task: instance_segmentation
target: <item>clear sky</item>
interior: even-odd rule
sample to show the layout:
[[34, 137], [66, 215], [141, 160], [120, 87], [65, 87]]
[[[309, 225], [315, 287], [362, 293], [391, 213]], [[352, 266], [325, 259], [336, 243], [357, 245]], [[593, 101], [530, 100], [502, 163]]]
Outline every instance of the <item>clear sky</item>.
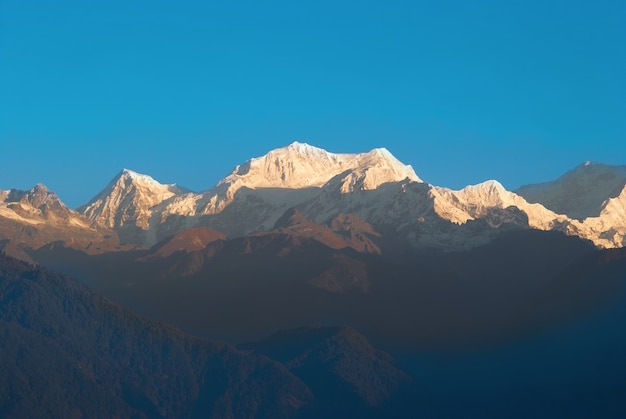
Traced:
[[384, 146], [431, 184], [456, 188], [495, 177], [511, 190], [526, 183], [550, 180], [586, 160], [626, 165], [626, 0], [611, 1], [495, 1], [220, 1], [96, 0], [90, 1], [0, 0], [0, 189], [16, 188], [27, 189], [39, 181], [54, 190], [72, 207], [85, 203], [124, 167], [196, 190], [207, 190], [239, 163], [296, 140], [337, 152], [358, 152]]

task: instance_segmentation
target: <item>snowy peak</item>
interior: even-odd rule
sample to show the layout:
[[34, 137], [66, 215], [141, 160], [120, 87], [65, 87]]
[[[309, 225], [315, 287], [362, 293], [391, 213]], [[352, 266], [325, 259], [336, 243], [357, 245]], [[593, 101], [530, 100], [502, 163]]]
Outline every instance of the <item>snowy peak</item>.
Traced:
[[434, 197], [434, 210], [443, 218], [449, 220], [457, 224], [462, 224], [472, 219], [479, 218], [487, 213], [490, 208], [506, 208], [512, 204], [511, 195], [500, 183], [494, 180], [490, 180], [474, 185], [469, 185], [460, 190], [454, 190], [438, 187], [434, 187], [433, 193]]
[[[124, 169], [94, 198], [85, 206], [78, 209], [95, 224], [106, 227], [120, 230], [120, 238], [127, 240], [135, 239], [135, 237], [129, 237], [137, 234], [137, 230], [144, 230], [149, 228], [149, 219], [152, 214], [151, 208], [174, 196], [186, 192], [174, 184], [162, 184], [147, 175], [140, 174], [128, 169]], [[127, 229], [132, 231], [123, 231]]]
[[461, 189], [456, 191], [446, 188], [438, 187], [434, 187], [438, 190], [452, 192], [456, 194], [469, 197], [473, 195], [480, 199], [489, 196], [500, 195], [508, 192], [501, 183], [495, 180], [489, 180], [473, 185], [468, 185]]
[[0, 191], [0, 241], [7, 239], [16, 250], [22, 246], [36, 249], [53, 242], [62, 242], [67, 246], [90, 253], [96, 253], [116, 248], [118, 244], [116, 235], [113, 231], [96, 229], [92, 228], [89, 221], [82, 215], [68, 208], [58, 197], [55, 193], [49, 190], [45, 185], [38, 184], [29, 190], [25, 191], [14, 189], [7, 191]]
[[508, 198], [511, 193], [504, 188], [502, 184], [495, 180], [487, 180], [487, 181], [474, 185], [469, 185], [458, 191], [454, 191], [455, 195], [463, 201], [476, 205], [480, 203], [485, 206], [494, 206], [502, 204]]
[[374, 189], [385, 183], [392, 182], [398, 182], [408, 180], [421, 183], [422, 181], [415, 173], [410, 165], [405, 165], [397, 159], [385, 148], [376, 148], [367, 153], [359, 154], [356, 158], [357, 164], [353, 171], [358, 177], [362, 178], [362, 189], [367, 190]]
[[251, 188], [268, 187], [291, 188], [320, 187], [331, 177], [330, 173], [335, 174], [347, 169], [346, 162], [346, 156], [329, 153], [324, 150], [302, 143], [295, 142], [285, 147], [273, 150], [260, 157], [254, 158], [236, 167], [231, 174], [221, 181], [218, 185], [237, 185], [246, 186]]
[[626, 186], [626, 166], [613, 166], [588, 161], [578, 166], [551, 182], [523, 186], [514, 192], [522, 196], [529, 202], [539, 203], [557, 213], [566, 215], [574, 219], [581, 221], [589, 217], [595, 217], [599, 216], [609, 199], [618, 197]]
[[[202, 193], [190, 193], [172, 185], [161, 184], [151, 177], [126, 169], [122, 170], [103, 191], [81, 210], [94, 224], [115, 230], [123, 242], [151, 245], [172, 234], [194, 227], [209, 227], [222, 231], [231, 238], [271, 230], [274, 225], [292, 228], [302, 215], [318, 223], [328, 223], [340, 214], [356, 215], [380, 231], [390, 231], [412, 245], [451, 248], [455, 246], [462, 248], [493, 236], [493, 229], [514, 228], [555, 229], [592, 240], [599, 246], [610, 247], [621, 246], [626, 238], [626, 166], [610, 166], [589, 162], [580, 165], [553, 182], [523, 187], [515, 193], [507, 190], [497, 181], [491, 180], [456, 191], [423, 183], [411, 167], [400, 162], [386, 148], [377, 148], [367, 152], [350, 154], [334, 153], [300, 142], [294, 142], [239, 165], [212, 189]], [[303, 213], [288, 214], [288, 219], [281, 218], [289, 208], [296, 208]], [[10, 193], [0, 191], [0, 201]], [[43, 197], [45, 193], [39, 190], [35, 195]]]
[[137, 178], [147, 178], [153, 181], [154, 181], [154, 179], [147, 175], [141, 174], [132, 170], [125, 168], [120, 172], [119, 176], [127, 176]]
[[125, 168], [113, 179], [117, 179], [117, 183], [121, 182], [127, 185], [130, 184], [139, 184], [152, 189], [159, 190], [167, 189], [176, 192], [181, 192], [180, 188], [177, 187], [176, 184], [162, 184], [157, 181], [150, 176], [133, 171]]
[[124, 168], [110, 183], [108, 188], [109, 190], [113, 184], [113, 187], [121, 187], [126, 188], [131, 187], [142, 188], [150, 191], [154, 193], [167, 193], [168, 191], [172, 193], [183, 193], [184, 191], [175, 184], [162, 184], [157, 181], [148, 175], [138, 173], [129, 169]]
[[280, 154], [281, 153], [292, 153], [300, 155], [307, 155], [316, 158], [320, 156], [326, 156], [330, 154], [323, 149], [304, 143], [295, 141], [290, 144], [284, 147], [273, 150], [275, 151], [270, 151], [270, 153]]
[[530, 204], [522, 197], [505, 189], [500, 183], [494, 180], [490, 180], [479, 184], [468, 186], [458, 191], [451, 190], [444, 188], [434, 188], [435, 202], [435, 210], [441, 217], [458, 224], [463, 224], [470, 220], [485, 219], [489, 222], [489, 218], [495, 213], [502, 214], [499, 210], [505, 210], [510, 212], [515, 209], [524, 213], [527, 218], [523, 219], [516, 216], [512, 213], [518, 224], [523, 225], [527, 224], [532, 228], [544, 230], [549, 230], [564, 224], [567, 220], [565, 216], [561, 216], [547, 209], [540, 204]]
[[245, 186], [249, 188], [292, 188], [321, 187], [334, 177], [345, 172], [355, 171], [361, 173], [371, 170], [371, 177], [377, 178], [371, 185], [387, 182], [400, 181], [407, 178], [417, 182], [421, 182], [411, 167], [403, 164], [399, 161], [385, 149], [375, 149], [367, 153], [355, 154], [341, 154], [331, 153], [319, 148], [303, 143], [295, 142], [285, 147], [276, 149], [260, 157], [252, 159], [243, 164], [236, 167], [233, 172], [219, 183], [217, 187], [226, 185], [239, 186]]
[[0, 195], [1, 201], [5, 203], [7, 206], [15, 209], [18, 205], [24, 208], [30, 208], [39, 212], [45, 217], [55, 214], [58, 216], [66, 216], [70, 211], [68, 207], [63, 203], [54, 192], [49, 190], [44, 184], [38, 184], [29, 190], [25, 191], [14, 189], [7, 191]]

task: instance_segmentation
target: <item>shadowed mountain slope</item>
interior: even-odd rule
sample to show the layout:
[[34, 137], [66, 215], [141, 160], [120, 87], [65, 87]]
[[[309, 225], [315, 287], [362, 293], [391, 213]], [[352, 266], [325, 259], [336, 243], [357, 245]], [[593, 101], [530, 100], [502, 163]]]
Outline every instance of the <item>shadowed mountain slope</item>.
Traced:
[[241, 347], [261, 353], [281, 362], [293, 373], [307, 383], [317, 396], [316, 404], [318, 413], [356, 417], [410, 417], [410, 412], [415, 411], [412, 398], [414, 390], [412, 379], [395, 365], [395, 360], [388, 354], [375, 349], [364, 336], [351, 327], [306, 327], [279, 332], [257, 343], [246, 344]]
[[[468, 251], [456, 252], [423, 251], [389, 258], [384, 255], [361, 253], [349, 247], [335, 248], [284, 228], [236, 239], [213, 241], [200, 251], [176, 252], [167, 257], [145, 262], [146, 251], [90, 256], [66, 248], [50, 247], [31, 253], [34, 260], [75, 276], [115, 300], [149, 316], [170, 322], [190, 332], [231, 342], [255, 340], [278, 330], [314, 324], [328, 325], [343, 324], [354, 326], [376, 342], [413, 347], [472, 344], [509, 338], [552, 322], [560, 316], [571, 316], [577, 313], [576, 305], [560, 306], [546, 297], [556, 289], [563, 293], [571, 292], [571, 301], [586, 300], [588, 296], [565, 283], [561, 288], [555, 287], [555, 281], [576, 263], [597, 251], [591, 243], [556, 232], [529, 230], [515, 230], [504, 232], [491, 243]], [[555, 313], [544, 310], [549, 305], [555, 305]]]
[[290, 417], [314, 399], [305, 384], [291, 375], [284, 367], [266, 358], [242, 353], [226, 345], [187, 336], [175, 329], [142, 318], [92, 293], [69, 279], [0, 255], [0, 353], [2, 360], [0, 371], [0, 416], [8, 418], [35, 417], [222, 417]]

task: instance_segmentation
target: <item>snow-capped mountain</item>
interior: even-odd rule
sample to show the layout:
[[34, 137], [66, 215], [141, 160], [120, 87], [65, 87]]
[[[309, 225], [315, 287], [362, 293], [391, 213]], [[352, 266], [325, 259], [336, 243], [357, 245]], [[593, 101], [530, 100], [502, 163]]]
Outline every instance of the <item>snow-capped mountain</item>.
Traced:
[[[620, 247], [626, 243], [626, 166], [616, 167], [585, 163], [553, 182], [523, 187], [516, 192], [507, 191], [498, 181], [489, 181], [455, 191], [423, 182], [410, 166], [404, 164], [383, 148], [360, 154], [336, 154], [302, 143], [295, 142], [239, 165], [211, 189], [199, 193], [189, 192], [173, 184], [162, 184], [150, 177], [125, 169], [114, 178], [105, 189], [79, 210], [91, 223], [91, 230], [114, 230], [125, 243], [150, 246], [175, 233], [196, 227], [207, 227], [221, 232], [232, 238], [273, 229], [277, 221], [290, 209], [297, 208], [304, 216], [318, 224], [329, 226], [342, 214], [353, 214], [378, 233], [415, 247], [468, 248], [487, 241], [504, 229], [517, 228], [556, 230], [589, 239], [600, 247]], [[0, 216], [16, 218], [22, 209], [10, 208], [5, 204], [0, 210]], [[49, 202], [48, 207], [54, 206], [55, 199], [39, 193], [28, 199]], [[40, 219], [55, 217], [52, 212], [29, 204], [33, 211], [41, 211]], [[87, 221], [65, 208], [71, 216], [61, 216], [83, 225]], [[0, 192], [3, 203], [11, 195], [14, 202], [17, 192]]]
[[116, 235], [114, 231], [106, 228], [94, 228], [86, 217], [76, 211], [70, 209], [61, 202], [57, 195], [42, 184], [38, 184], [28, 191], [16, 190], [0, 191], [0, 241], [5, 243], [3, 247], [10, 243], [10, 248], [17, 249], [21, 246], [36, 248], [52, 242], [63, 242], [67, 245], [90, 253], [115, 249], [118, 244]]
[[151, 231], [150, 218], [153, 214], [152, 209], [158, 204], [178, 194], [183, 194], [184, 190], [175, 185], [165, 185], [161, 184], [149, 176], [137, 173], [124, 168], [103, 190], [86, 205], [77, 209], [96, 225], [116, 230], [122, 240], [134, 243], [143, 243], [149, 241], [157, 241], [153, 238], [147, 238], [143, 236]]
[[[270, 229], [286, 210], [316, 198], [335, 178], [340, 177], [346, 180], [342, 184], [342, 192], [346, 193], [358, 190], [373, 190], [384, 184], [403, 181], [422, 182], [411, 167], [400, 162], [385, 149], [375, 149], [367, 153], [353, 154], [336, 154], [305, 144], [295, 142], [286, 147], [271, 151], [262, 157], [252, 159], [241, 166], [237, 166], [234, 171], [199, 199], [195, 215], [200, 215], [215, 219], [229, 235], [242, 235], [254, 231]], [[228, 226], [231, 217], [239, 217], [234, 222], [242, 227]], [[165, 212], [175, 214], [170, 205]], [[197, 200], [192, 196], [191, 201]]]
[[624, 190], [626, 186], [626, 166], [614, 166], [590, 162], [585, 162], [551, 182], [527, 185], [522, 187], [515, 191], [519, 195], [525, 198], [528, 202], [539, 203], [557, 213], [566, 215], [571, 218], [581, 221], [589, 217], [598, 217], [611, 199], [618, 197]]
[[59, 219], [63, 221], [70, 217], [72, 211], [63, 204], [55, 193], [48, 190], [46, 186], [42, 184], [38, 184], [28, 191], [24, 191], [13, 189], [9, 191], [0, 191], [0, 201], [3, 204], [0, 208], [0, 213], [5, 217], [13, 219], [17, 221], [28, 222], [35, 224], [42, 220]]
[[585, 162], [565, 174], [554, 181], [541, 184], [534, 184], [521, 187], [515, 192], [531, 202], [537, 202], [557, 213], [562, 214], [570, 219], [566, 229], [569, 234], [576, 235], [592, 240], [598, 246], [610, 248], [615, 247], [622, 247], [626, 245], [626, 166], [614, 166], [590, 162]]
[[233, 171], [210, 190], [200, 193], [185, 192], [174, 185], [163, 185], [148, 176], [125, 170], [112, 180], [110, 184], [88, 204], [79, 210], [96, 224], [116, 229], [122, 240], [143, 245], [151, 245], [164, 238], [179, 231], [199, 226], [208, 226], [225, 233], [230, 237], [242, 236], [249, 233], [271, 229], [279, 218], [290, 208], [299, 206], [316, 198], [330, 181], [339, 176], [346, 178], [341, 187], [344, 193], [356, 190], [373, 190], [384, 184], [405, 181], [422, 183], [410, 166], [404, 165], [385, 149], [375, 149], [367, 153], [353, 154], [336, 154], [302, 143], [295, 142], [287, 146], [271, 151], [263, 156], [255, 158], [235, 167]]
[[198, 226], [207, 226], [236, 237], [271, 229], [288, 209], [297, 208], [307, 217], [322, 225], [330, 225], [341, 214], [354, 214], [377, 230], [418, 247], [467, 248], [487, 241], [504, 228], [556, 229], [591, 240], [600, 247], [620, 247], [626, 243], [626, 167], [585, 163], [553, 182], [520, 188], [517, 193], [508, 191], [496, 181], [489, 181], [456, 191], [423, 183], [410, 166], [405, 165], [383, 148], [357, 154], [335, 154], [303, 143], [293, 143], [238, 166], [212, 189], [202, 193], [189, 192], [175, 185], [163, 185], [152, 178], [126, 169], [117, 175], [105, 189], [80, 210], [84, 216], [66, 207], [55, 194], [39, 184], [30, 191], [0, 191], [0, 217], [4, 222], [2, 238], [37, 246], [60, 239], [81, 248], [100, 242], [114, 230], [127, 243], [151, 245], [174, 233]]
[[246, 187], [254, 189], [259, 188], [280, 188], [299, 189], [309, 187], [321, 187], [335, 176], [341, 173], [351, 171], [369, 171], [367, 189], [372, 189], [384, 182], [402, 180], [406, 178], [417, 182], [421, 182], [411, 167], [403, 164], [384, 148], [375, 149], [367, 153], [353, 154], [340, 154], [330, 153], [324, 150], [304, 143], [295, 142], [287, 146], [271, 151], [263, 156], [252, 159], [241, 165], [236, 166], [232, 173], [218, 183], [217, 187], [224, 186], [236, 189]]
[[528, 202], [522, 197], [505, 189], [500, 183], [494, 180], [490, 180], [479, 184], [467, 186], [461, 190], [455, 191], [445, 188], [436, 187], [435, 211], [441, 216], [457, 224], [462, 224], [468, 221], [483, 218], [494, 208], [504, 209], [514, 207], [524, 212], [528, 218], [528, 225], [532, 228], [544, 230], [552, 230], [555, 226], [567, 221], [567, 217], [559, 215], [539, 204], [533, 204]]
[[350, 192], [343, 192], [346, 179], [341, 175], [323, 187], [320, 195], [315, 199], [302, 205], [302, 212], [320, 224], [328, 224], [335, 214], [340, 213], [356, 214], [386, 236], [390, 236], [416, 247], [431, 247], [449, 249], [460, 249], [473, 247], [486, 242], [504, 228], [529, 228], [528, 216], [515, 206], [507, 205], [516, 198], [528, 205], [523, 199], [505, 190], [495, 182], [487, 182], [481, 185], [472, 186], [460, 191], [438, 188], [426, 183], [414, 182], [407, 179], [400, 182], [391, 182], [371, 190], [356, 189]]
[[626, 188], [624, 188], [618, 196], [608, 199], [603, 203], [601, 213], [596, 217], [588, 217], [581, 222], [577, 220], [573, 220], [570, 226], [568, 226], [568, 233], [572, 235], [577, 235], [592, 240], [598, 246], [607, 248], [622, 247], [626, 246]]
[[263, 156], [252, 159], [241, 165], [236, 166], [232, 173], [219, 182], [213, 189], [201, 194], [190, 194], [170, 200], [163, 209], [163, 213], [186, 216], [193, 215], [213, 215], [221, 213], [228, 206], [238, 200], [249, 201], [247, 191], [254, 190], [254, 198], [264, 201], [272, 208], [283, 209], [263, 226], [270, 227], [286, 209], [313, 197], [318, 189], [340, 174], [347, 174], [353, 181], [344, 186], [346, 192], [355, 188], [374, 189], [384, 183], [401, 181], [407, 179], [417, 182], [421, 182], [411, 167], [403, 164], [384, 149], [375, 149], [367, 153], [353, 154], [336, 154], [302, 143], [295, 142], [287, 146], [271, 151]]

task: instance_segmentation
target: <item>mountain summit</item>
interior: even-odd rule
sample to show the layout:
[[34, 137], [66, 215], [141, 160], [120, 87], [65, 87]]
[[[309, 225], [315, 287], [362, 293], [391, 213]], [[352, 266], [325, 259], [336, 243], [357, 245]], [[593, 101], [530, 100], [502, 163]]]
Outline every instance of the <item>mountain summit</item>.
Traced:
[[[91, 226], [88, 219], [78, 212], [70, 209], [63, 203], [55, 193], [42, 184], [38, 184], [26, 191], [14, 189], [6, 191], [0, 190], [0, 242], [4, 242], [3, 247], [16, 249], [26, 247], [35, 249], [53, 242], [62, 242], [66, 245], [91, 253], [95, 253], [116, 248], [118, 243], [115, 233], [110, 229]], [[16, 255], [26, 260], [21, 255], [21, 250]]]
[[260, 157], [251, 159], [243, 164], [236, 166], [231, 174], [218, 183], [218, 186], [226, 185], [233, 186], [245, 186], [251, 188], [294, 188], [321, 187], [334, 177], [342, 173], [350, 171], [368, 171], [377, 172], [379, 177], [378, 183], [400, 181], [407, 178], [413, 181], [421, 182], [411, 167], [402, 163], [384, 148], [378, 148], [366, 153], [354, 154], [335, 154], [304, 143], [294, 142], [286, 147], [275, 149]]
[[149, 229], [152, 210], [154, 206], [178, 194], [186, 192], [174, 184], [161, 184], [148, 175], [143, 175], [128, 169], [123, 169], [102, 191], [87, 204], [78, 210], [94, 223], [100, 226], [116, 229], [122, 240], [133, 242], [143, 242], [142, 234]]
[[30, 212], [30, 215], [38, 215], [44, 218], [54, 217], [61, 218], [67, 218], [70, 214], [70, 209], [62, 203], [56, 194], [48, 189], [44, 184], [37, 184], [28, 191], [23, 191], [15, 189], [7, 191], [0, 192], [0, 198], [11, 208], [18, 213]]
[[529, 201], [539, 203], [556, 212], [581, 221], [589, 217], [598, 217], [610, 199], [618, 197], [626, 188], [626, 166], [613, 166], [588, 161], [571, 170], [552, 182], [524, 186], [514, 191]]

